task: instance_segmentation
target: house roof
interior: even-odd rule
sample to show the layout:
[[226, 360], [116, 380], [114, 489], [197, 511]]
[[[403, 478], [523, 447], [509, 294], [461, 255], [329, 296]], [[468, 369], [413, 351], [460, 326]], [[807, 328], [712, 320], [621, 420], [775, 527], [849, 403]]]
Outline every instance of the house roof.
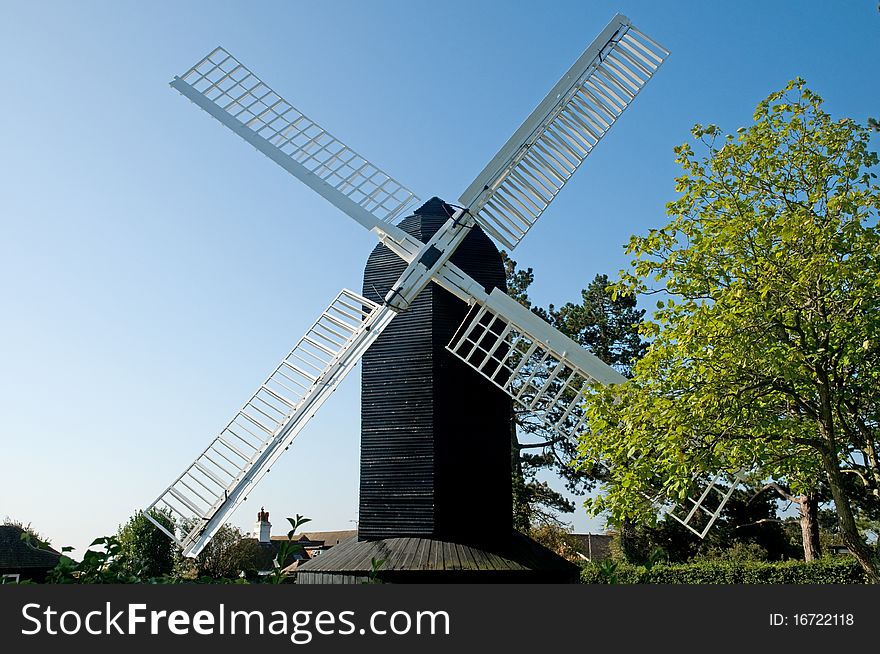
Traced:
[[274, 567], [274, 560], [278, 553], [278, 543], [258, 543], [260, 554], [253, 563], [258, 570], [272, 570]]
[[610, 549], [613, 538], [613, 534], [587, 534], [571, 534], [571, 537], [579, 543], [578, 552], [589, 560], [600, 560], [609, 557], [611, 553]]
[[[261, 571], [270, 571], [274, 569], [274, 562], [279, 553], [282, 543], [287, 540], [286, 537], [282, 539], [273, 539], [267, 543], [259, 543], [257, 539], [251, 538], [246, 539], [257, 542], [259, 546], [260, 552], [253, 562], [255, 569]], [[293, 554], [304, 561], [309, 559], [308, 552], [299, 552]], [[286, 561], [288, 567], [292, 561]]]
[[[357, 536], [357, 530], [341, 530], [339, 531], [307, 532], [303, 532], [299, 534], [294, 534], [293, 540], [298, 542], [304, 545], [323, 546], [327, 547], [334, 546]], [[274, 542], [287, 540], [287, 536], [272, 536], [270, 541]]]
[[45, 568], [53, 568], [59, 562], [60, 553], [47, 546], [40, 548], [21, 539], [21, 534], [25, 531], [21, 528], [13, 525], [1, 525], [0, 530], [0, 569]]

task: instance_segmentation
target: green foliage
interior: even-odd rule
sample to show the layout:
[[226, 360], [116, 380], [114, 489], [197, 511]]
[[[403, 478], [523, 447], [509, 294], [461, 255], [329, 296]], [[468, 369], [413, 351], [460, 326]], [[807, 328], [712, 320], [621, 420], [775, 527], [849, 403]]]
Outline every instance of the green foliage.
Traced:
[[212, 538], [196, 558], [196, 573], [197, 577], [220, 578], [239, 578], [248, 572], [255, 569], [261, 553], [259, 544], [253, 538], [245, 538], [238, 527], [229, 524], [225, 524], [220, 527]]
[[[62, 547], [63, 553], [56, 567], [47, 573], [46, 583], [55, 584], [166, 584], [185, 583], [193, 581], [176, 574], [165, 573], [157, 576], [145, 575], [143, 566], [132, 566], [132, 560], [123, 554], [123, 548], [117, 536], [106, 536], [94, 540], [78, 562], [67, 555], [73, 548], [69, 547]], [[203, 579], [199, 582], [222, 583], [235, 583], [227, 579]]]
[[288, 535], [288, 541], [282, 542], [277, 555], [273, 562], [273, 570], [267, 575], [265, 579], [267, 583], [278, 584], [285, 583], [289, 580], [285, 569], [296, 559], [296, 555], [304, 552], [302, 546], [292, 541]]
[[518, 269], [516, 261], [512, 260], [506, 251], [501, 251], [501, 256], [505, 271], [507, 289], [506, 290], [507, 295], [518, 302], [526, 308], [531, 309], [532, 305], [528, 292], [529, 287], [534, 281], [535, 276], [532, 267], [525, 270]]
[[29, 523], [26, 524], [21, 521], [13, 519], [6, 515], [3, 522], [3, 526], [12, 526], [22, 530], [22, 539], [36, 547], [45, 548], [51, 546], [51, 541], [42, 535]]
[[773, 497], [766, 493], [756, 496], [751, 488], [735, 490], [715, 524], [705, 538], [701, 539], [675, 520], [667, 516], [653, 524], [628, 523], [617, 530], [612, 546], [622, 560], [637, 565], [648, 565], [651, 560], [663, 559], [673, 563], [684, 563], [696, 557], [741, 558], [748, 552], [747, 558], [778, 560], [801, 557], [801, 550], [776, 519], [776, 505]]
[[[117, 537], [109, 536], [95, 539], [83, 555], [81, 561], [77, 562], [63, 553], [55, 568], [47, 573], [46, 583], [65, 584], [75, 583], [79, 584], [136, 583], [147, 581], [133, 572], [129, 564], [121, 559], [122, 547]], [[63, 551], [69, 551], [73, 548], [65, 547]], [[90, 549], [96, 546], [100, 549]]]
[[[678, 199], [667, 204], [668, 224], [629, 241], [632, 267], [614, 287], [618, 295], [664, 294], [652, 319], [642, 323], [642, 334], [652, 342], [629, 383], [613, 388], [599, 388], [586, 400], [591, 431], [580, 440], [581, 465], [610, 464], [603, 494], [587, 503], [593, 513], [608, 511], [613, 522], [654, 520], [655, 508], [645, 498], [659, 495], [675, 503], [692, 494], [702, 477], [716, 471], [758, 467], [761, 476], [786, 483], [794, 494], [808, 493], [822, 483], [830, 488], [841, 525], [841, 536], [875, 579], [864, 542], [854, 524], [853, 507], [865, 494], [880, 497], [877, 428], [880, 406], [880, 237], [877, 227], [880, 189], [873, 181], [877, 155], [868, 151], [869, 133], [849, 118], [836, 120], [822, 110], [822, 99], [796, 79], [757, 105], [753, 125], [726, 136], [715, 125], [696, 125], [692, 132], [706, 153], [699, 158], [688, 143], [674, 149], [684, 174], [675, 180]], [[858, 487], [846, 483], [844, 469], [858, 480]]]
[[311, 521], [311, 519], [303, 516], [297, 513], [295, 518], [286, 518], [291, 526], [291, 529], [288, 533], [288, 541], [292, 540], [294, 535], [301, 527], [304, 524]]
[[[260, 544], [254, 539], [244, 537], [238, 528], [228, 524], [222, 526], [196, 559], [182, 557], [171, 541], [139, 512], [120, 530], [118, 536], [109, 536], [95, 539], [78, 563], [67, 555], [73, 548], [63, 547], [59, 564], [47, 574], [47, 583], [70, 584], [84, 583], [165, 584], [192, 583], [247, 584], [250, 573], [256, 572], [263, 554]], [[299, 515], [288, 519], [293, 529], [282, 546], [275, 562], [275, 572], [260, 580], [269, 583], [280, 583], [290, 580], [282, 571], [296, 552], [302, 552], [302, 547], [291, 540], [294, 531], [311, 519]], [[161, 513], [152, 513], [154, 517], [171, 530], [175, 527], [169, 516]], [[165, 541], [154, 540], [158, 533]]]
[[709, 584], [866, 584], [868, 579], [855, 558], [842, 556], [822, 559], [808, 563], [800, 561], [767, 562], [743, 560], [702, 560], [684, 564], [670, 564], [658, 563], [649, 567], [617, 562], [609, 563], [605, 561], [582, 564], [580, 579], [583, 584], [684, 584], [688, 585]]
[[550, 323], [558, 329], [626, 376], [630, 376], [633, 365], [644, 353], [647, 345], [637, 331], [646, 311], [637, 308], [636, 298], [632, 295], [614, 293], [607, 275], [597, 274], [587, 287], [581, 291], [581, 302], [577, 304], [569, 302], [557, 309], [551, 304], [546, 311]]
[[[590, 565], [587, 567], [582, 568], [582, 583], [596, 583], [619, 584], [618, 569], [620, 565], [618, 562], [611, 559], [606, 559]], [[585, 581], [584, 576], [588, 579], [596, 578], [598, 581]], [[584, 570], [589, 570], [590, 574], [584, 575]]]
[[698, 559], [706, 560], [744, 562], [761, 562], [769, 560], [769, 554], [766, 549], [757, 543], [739, 541], [728, 547], [711, 546], [706, 548], [698, 555]]
[[[171, 572], [174, 565], [175, 546], [169, 537], [158, 529], [140, 510], [123, 526], [119, 528], [116, 538], [118, 545], [118, 551], [114, 552], [116, 563], [130, 575], [140, 578], [158, 577]], [[170, 514], [154, 510], [149, 515], [173, 533], [175, 528], [174, 523]]]
[[366, 580], [361, 583], [366, 584], [382, 584], [383, 582], [380, 577], [380, 571], [386, 562], [386, 559], [371, 557], [371, 563], [369, 572]]

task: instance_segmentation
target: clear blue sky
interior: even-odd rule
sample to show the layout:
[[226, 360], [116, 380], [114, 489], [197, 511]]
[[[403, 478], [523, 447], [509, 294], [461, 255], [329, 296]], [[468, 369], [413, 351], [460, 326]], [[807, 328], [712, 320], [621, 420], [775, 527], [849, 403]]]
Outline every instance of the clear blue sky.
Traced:
[[[167, 83], [220, 43], [302, 110], [427, 199], [434, 194], [454, 201], [573, 60], [618, 10], [673, 52], [666, 64], [596, 150], [513, 256], [536, 271], [534, 298], [541, 304], [570, 301], [597, 272], [614, 273], [626, 264], [622, 246], [630, 236], [664, 221], [664, 203], [673, 198], [673, 146], [687, 140], [693, 122], [714, 122], [729, 132], [747, 123], [757, 102], [798, 74], [823, 96], [831, 113], [860, 119], [880, 114], [880, 19], [876, 0], [825, 2], [475, 2], [471, 0], [375, 2], [6, 2], [0, 27], [0, 223], [0, 458], [0, 514], [31, 522], [57, 545], [73, 544], [79, 551], [151, 501], [214, 436], [342, 286], [357, 289], [374, 237], [171, 90]], [[351, 376], [232, 520], [247, 529], [263, 504], [277, 525], [294, 512], [312, 516], [314, 529], [349, 529], [358, 515], [359, 379]], [[601, 529], [580, 510], [573, 521], [577, 530]]]

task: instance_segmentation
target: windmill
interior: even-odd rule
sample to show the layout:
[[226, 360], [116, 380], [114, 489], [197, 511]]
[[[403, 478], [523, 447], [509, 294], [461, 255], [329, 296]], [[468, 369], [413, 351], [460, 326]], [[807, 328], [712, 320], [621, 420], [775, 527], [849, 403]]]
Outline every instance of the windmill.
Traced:
[[[171, 512], [181, 531], [177, 535], [154, 519], [155, 525], [181, 546], [185, 555], [197, 555], [399, 313], [407, 311], [423, 290], [432, 282], [471, 307], [446, 350], [566, 438], [578, 433], [586, 423], [580, 396], [590, 383], [616, 384], [625, 378], [497, 288], [489, 291], [450, 260], [472, 230], [480, 229], [507, 249], [515, 248], [595, 146], [662, 64], [669, 52], [633, 26], [628, 18], [617, 14], [577, 60], [461, 196], [442, 225], [425, 243], [400, 227], [399, 221], [418, 200], [414, 193], [296, 109], [220, 46], [171, 83], [172, 87], [378, 237], [380, 243], [404, 262], [404, 269], [380, 302], [344, 289], [206, 449], [146, 509]], [[735, 485], [723, 487], [718, 476], [678, 520], [702, 536], [717, 517]], [[701, 511], [710, 515], [708, 525], [699, 532], [694, 519]], [[707, 509], [707, 500], [715, 493], [722, 497]]]

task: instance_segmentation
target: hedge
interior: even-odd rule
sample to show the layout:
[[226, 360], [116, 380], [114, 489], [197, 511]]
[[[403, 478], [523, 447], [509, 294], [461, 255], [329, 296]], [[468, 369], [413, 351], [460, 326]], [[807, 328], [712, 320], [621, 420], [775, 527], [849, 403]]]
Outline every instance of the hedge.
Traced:
[[779, 562], [754, 562], [707, 560], [683, 564], [656, 564], [650, 568], [624, 563], [586, 563], [582, 565], [581, 583], [590, 584], [616, 583], [623, 584], [854, 584], [866, 584], [867, 579], [862, 568], [854, 558], [848, 557], [824, 558], [810, 563], [794, 560]]

